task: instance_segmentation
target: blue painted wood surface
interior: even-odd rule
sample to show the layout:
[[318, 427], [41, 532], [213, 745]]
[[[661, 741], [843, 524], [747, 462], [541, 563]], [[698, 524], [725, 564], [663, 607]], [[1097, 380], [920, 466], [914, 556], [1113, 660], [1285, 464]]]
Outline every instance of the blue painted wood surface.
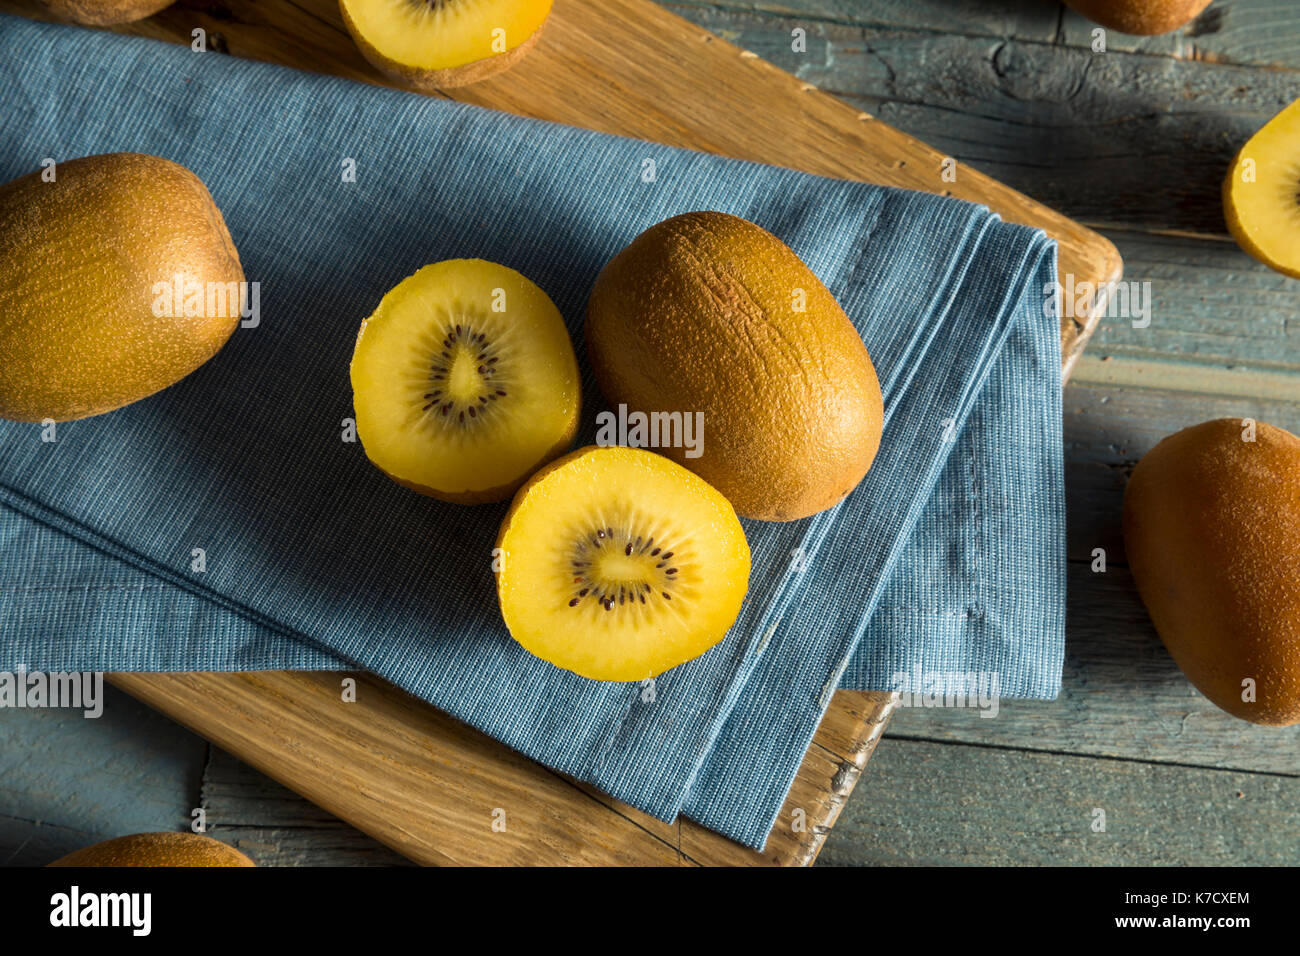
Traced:
[[[1071, 592], [1064, 691], [1054, 703], [1005, 703], [998, 720], [973, 720], [958, 712], [907, 710], [897, 715], [823, 852], [823, 863], [1300, 863], [1300, 731], [1254, 728], [1219, 713], [1187, 684], [1154, 635], [1128, 578], [1118, 531], [1118, 507], [1127, 470], [1157, 439], [1190, 423], [1225, 415], [1251, 415], [1300, 433], [1300, 283], [1274, 274], [1239, 251], [1225, 234], [1217, 187], [1229, 158], [1251, 132], [1300, 92], [1300, 5], [1290, 0], [1217, 0], [1194, 24], [1163, 38], [1106, 37], [1106, 53], [1093, 53], [1093, 24], [1047, 0], [665, 0], [665, 6], [1107, 234], [1125, 255], [1127, 279], [1151, 282], [1156, 311], [1147, 330], [1119, 321], [1104, 323], [1066, 391], [1067, 486], [1070, 511]], [[119, 833], [186, 828], [193, 808], [203, 805], [216, 835], [237, 840], [261, 863], [394, 863], [393, 854], [143, 707], [113, 692], [99, 722], [60, 711], [0, 711], [0, 863], [41, 864], [71, 848]], [[1090, 572], [1091, 551], [1100, 545], [1112, 556], [1107, 575]], [[1108, 808], [1109, 832], [1093, 833], [1091, 810]], [[805, 53], [791, 49], [791, 32], [800, 27], [809, 37]], [[1007, 779], [1017, 780], [1017, 801], [999, 800]]]

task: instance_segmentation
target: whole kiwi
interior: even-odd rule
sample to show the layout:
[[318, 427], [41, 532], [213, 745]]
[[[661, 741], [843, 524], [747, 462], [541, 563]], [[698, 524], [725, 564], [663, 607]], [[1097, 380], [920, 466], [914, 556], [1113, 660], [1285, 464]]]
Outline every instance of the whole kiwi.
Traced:
[[1166, 33], [1179, 28], [1197, 16], [1210, 4], [1211, 0], [1064, 0], [1068, 5], [1087, 18], [1107, 28], [1134, 35], [1153, 35]]
[[107, 412], [153, 394], [184, 377], [216, 354], [240, 323], [245, 275], [223, 218], [201, 180], [186, 167], [155, 156], [121, 153], [71, 159], [0, 186], [0, 417], [24, 421], [65, 421]]
[[1192, 426], [1164, 439], [1139, 461], [1126, 488], [1123, 509], [1123, 532], [1128, 561], [1140, 594], [1161, 639], [1188, 679], [1210, 700], [1230, 714], [1259, 724], [1288, 725], [1300, 722], [1300, 438], [1280, 428], [1242, 419], [1220, 419]]
[[874, 458], [881, 438], [883, 403], [877, 376], [863, 341], [831, 293], [785, 243], [757, 225], [730, 214], [706, 211], [683, 214], [649, 227], [607, 264], [595, 283], [587, 308], [586, 345], [597, 380], [607, 399], [641, 415], [695, 415], [703, 428], [702, 446], [694, 450], [674, 443], [656, 449], [700, 475], [726, 496], [742, 517], [782, 521], [803, 518], [838, 504], [862, 480]]
[[42, 4], [61, 20], [91, 26], [117, 25], [147, 18], [171, 5], [175, 0], [41, 0]]
[[51, 863], [50, 867], [254, 867], [254, 862], [238, 850], [207, 836], [192, 833], [159, 832], [130, 835], [108, 840], [73, 852]]

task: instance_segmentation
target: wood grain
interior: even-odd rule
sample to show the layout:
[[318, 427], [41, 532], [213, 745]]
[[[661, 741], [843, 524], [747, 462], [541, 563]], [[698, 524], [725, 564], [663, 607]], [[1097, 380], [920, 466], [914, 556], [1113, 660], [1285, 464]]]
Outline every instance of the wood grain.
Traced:
[[963, 167], [984, 172], [1092, 227], [1159, 228], [1226, 236], [1219, 188], [1230, 159], [1251, 134], [1300, 94], [1295, 72], [1122, 52], [1094, 53], [1088, 48], [1010, 35], [976, 40], [949, 32], [820, 22], [810, 32], [807, 52], [791, 50], [789, 31], [809, 22], [795, 12], [780, 17], [784, 29], [773, 29], [772, 18], [732, 9], [687, 11], [786, 70], [955, 157]]
[[[960, 168], [955, 183], [942, 180], [942, 163], [948, 156], [805, 82], [799, 82], [766, 60], [643, 0], [558, 0], [537, 49], [514, 69], [476, 85], [447, 91], [455, 99], [509, 112], [748, 160], [795, 167], [811, 173], [946, 194], [985, 204], [1010, 221], [1041, 227], [1060, 243], [1060, 272], [1095, 281], [1118, 280], [1122, 270], [1120, 255], [1108, 239], [972, 168]], [[351, 42], [334, 0], [302, 0], [294, 4], [233, 0], [211, 8], [176, 5], [149, 19], [116, 30], [189, 45], [194, 27], [205, 29], [216, 47], [234, 55], [393, 86], [370, 68]], [[1095, 327], [1095, 316], [1062, 318], [1063, 353], [1069, 370]], [[0, 0], [0, 9], [45, 16], [36, 0]]]
[[[665, 4], [695, 22], [710, 26], [712, 18], [744, 15], [762, 18], [776, 34], [772, 21], [785, 19], [804, 26], [813, 36], [830, 27], [859, 31], [903, 29], [926, 33], [941, 33], [970, 39], [987, 38], [1025, 40], [1092, 50], [1097, 25], [1071, 9], [1045, 0], [760, 0], [670, 0]], [[1229, 63], [1300, 70], [1300, 7], [1291, 0], [1216, 0], [1200, 16], [1177, 30], [1160, 36], [1144, 37], [1106, 31], [1106, 51], [1113, 53], [1143, 53], [1213, 64]]]
[[[1180, 29], [1161, 36], [1141, 37], [1111, 33], [1107, 38], [1109, 50], [1148, 53], [1210, 63], [1245, 64], [1293, 70], [1300, 69], [1300, 6], [1292, 0], [1215, 0], [1197, 19]], [[1094, 25], [1075, 13], [1062, 20], [1062, 42], [1082, 46], [1089, 46]]]
[[[1166, 765], [896, 739], [890, 735], [873, 762], [873, 773], [839, 824], [834, 844], [823, 854], [823, 863], [880, 866], [904, 865], [1159, 866], [1294, 866], [1300, 863], [1300, 779]], [[1093, 832], [1097, 809], [1105, 812], [1105, 832]]]
[[[799, 773], [780, 819], [808, 821], [802, 829], [778, 824], [761, 855], [687, 821], [667, 825], [540, 765], [372, 676], [323, 673], [265, 672], [246, 674], [110, 675], [113, 684], [177, 720], [315, 803], [419, 863], [443, 865], [693, 865], [805, 865], [812, 862], [879, 737], [892, 707], [892, 695], [853, 695], [860, 707], [825, 725]], [[828, 748], [844, 729], [852, 732], [853, 755], [843, 755]], [[343, 702], [342, 681], [348, 675], [357, 681], [357, 702]]]
[[201, 799], [208, 821], [207, 835], [238, 848], [261, 866], [414, 866], [409, 860], [218, 747], [210, 747], [210, 755], [204, 768]]
[[[241, 675], [117, 675], [122, 687], [401, 852], [426, 863], [811, 863], [880, 736], [894, 701], [890, 694], [838, 693], [763, 855], [753, 854], [687, 822], [667, 828], [594, 791], [558, 777], [387, 685], [365, 678], [364, 704], [349, 712], [336, 703], [336, 675], [262, 674]], [[639, 0], [559, 0], [539, 47], [514, 70], [481, 84], [452, 91], [457, 99], [525, 115], [833, 176], [943, 193], [986, 204], [1009, 220], [1039, 226], [1059, 241], [1061, 272], [1098, 283], [1119, 279], [1122, 264], [1114, 245], [1090, 230], [966, 166], [951, 184], [940, 178], [944, 154], [658, 7]], [[219, 5], [181, 5], [117, 30], [189, 45], [195, 27], [205, 29], [210, 50], [383, 84], [346, 36], [333, 0], [274, 3], [235, 0]], [[1063, 359], [1067, 376], [1096, 325], [1096, 315], [1085, 315], [1062, 322]], [[505, 833], [492, 833], [486, 800], [510, 805]], [[41, 17], [45, 12], [32, 0], [0, 0], [0, 9]]]

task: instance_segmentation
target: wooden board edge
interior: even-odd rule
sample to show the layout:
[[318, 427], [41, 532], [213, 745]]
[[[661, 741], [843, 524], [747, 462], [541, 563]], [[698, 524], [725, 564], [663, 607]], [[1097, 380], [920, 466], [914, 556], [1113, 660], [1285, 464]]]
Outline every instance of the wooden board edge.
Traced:
[[[349, 787], [344, 774], [322, 775], [311, 756], [325, 740], [311, 740], [313, 732], [349, 734], [340, 717], [326, 724], [303, 718], [319, 709], [345, 676], [356, 677], [367, 706], [367, 732], [377, 740], [396, 741], [408, 758], [409, 772], [402, 784], [440, 818], [456, 813], [465, 795], [441, 793], [439, 780], [420, 777], [421, 758], [442, 764], [469, 763], [463, 770], [478, 782], [496, 777], [546, 803], [548, 819], [568, 810], [584, 824], [573, 829], [574, 845], [557, 845], [553, 828], [537, 846], [514, 846], [514, 855], [545, 854], [532, 861], [592, 864], [751, 866], [756, 865], [809, 865], [814, 861], [886, 725], [897, 695], [839, 692], [840, 724], [851, 727], [860, 720], [868, 729], [847, 756], [827, 748], [842, 743], [840, 730], [824, 723], [797, 776], [780, 818], [790, 824], [774, 829], [765, 852], [758, 853], [685, 819], [669, 825], [532, 760], [373, 676], [323, 672], [276, 672], [245, 673], [116, 673], [105, 676], [112, 685], [166, 715], [390, 847], [420, 863], [442, 865], [465, 863], [500, 865], [506, 860], [491, 852], [450, 854], [437, 851], [433, 836], [416, 837], [409, 828], [391, 826], [392, 808], [365, 813], [356, 800], [380, 801], [380, 794], [363, 786]], [[262, 714], [240, 709], [238, 699], [255, 694], [259, 708], [269, 703], [286, 720], [298, 719], [292, 729], [281, 722], [268, 729]], [[392, 760], [349, 740], [350, 752], [372, 762], [376, 772], [393, 771]], [[594, 850], [585, 842], [594, 831], [607, 829], [628, 845]], [[591, 806], [599, 804], [604, 814], [592, 820]]]
[[[788, 804], [799, 804], [805, 812], [807, 836], [779, 834], [762, 855], [686, 821], [667, 825], [531, 760], [373, 676], [318, 672], [254, 672], [250, 673], [108, 674], [109, 683], [241, 758], [279, 782], [417, 862], [442, 865], [464, 863], [499, 865], [523, 856], [534, 862], [619, 863], [638, 865], [805, 865], [812, 862], [871, 750], [861, 746], [849, 764], [819, 744], [812, 749], [820, 765], [814, 773], [802, 767]], [[350, 753], [372, 763], [376, 772], [395, 771], [394, 759], [372, 746], [384, 740], [406, 755], [406, 774], [398, 793], [418, 794], [426, 812], [442, 820], [463, 810], [465, 794], [444, 793], [448, 781], [422, 775], [419, 766], [467, 764], [465, 774], [478, 782], [492, 778], [546, 806], [545, 816], [554, 823], [557, 807], [574, 815], [573, 844], [564, 844], [552, 826], [536, 846], [521, 840], [505, 854], [486, 851], [455, 854], [438, 851], [435, 835], [415, 836], [408, 826], [393, 826], [391, 805], [380, 810], [359, 806], [358, 801], [389, 802], [370, 786], [348, 784], [349, 774], [322, 774], [313, 753], [328, 740], [311, 738], [314, 733], [341, 735]], [[372, 750], [354, 738], [341, 715], [325, 723], [311, 717], [345, 676], [355, 676], [367, 704], [365, 732]], [[239, 699], [247, 696], [278, 711], [276, 724], [268, 729], [262, 713], [241, 709]], [[593, 833], [607, 830], [627, 844], [594, 849], [589, 841]], [[834, 768], [834, 781], [824, 780], [826, 767]], [[593, 819], [590, 809], [598, 804], [602, 813]], [[878, 718], [874, 740], [886, 722]]]
[[1106, 236], [1097, 236], [1111, 252], [1106, 261], [1106, 270], [1098, 281], [1099, 293], [1088, 312], [1082, 317], [1062, 316], [1062, 386], [1068, 383], [1080, 359], [1108, 310], [1110, 301], [1109, 290], [1122, 279], [1124, 272], [1122, 258], [1116, 246]]

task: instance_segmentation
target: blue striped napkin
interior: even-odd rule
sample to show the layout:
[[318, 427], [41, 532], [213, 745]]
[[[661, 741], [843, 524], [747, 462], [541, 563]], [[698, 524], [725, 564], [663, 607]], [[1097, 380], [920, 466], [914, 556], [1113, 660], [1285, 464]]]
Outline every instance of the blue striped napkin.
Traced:
[[[0, 422], [0, 670], [133, 670], [368, 669], [551, 767], [585, 780], [665, 821], [682, 813], [749, 846], [763, 847], [796, 771], [835, 688], [925, 690], [933, 674], [994, 674], [1001, 697], [1052, 698], [1058, 691], [1063, 649], [1064, 562], [1058, 325], [1048, 309], [1056, 248], [1041, 232], [1005, 223], [982, 207], [923, 194], [839, 181], [545, 123], [458, 104], [116, 35], [0, 17], [0, 181], [32, 171], [42, 160], [124, 150], [161, 155], [195, 170], [221, 207], [251, 280], [261, 283], [261, 324], [240, 329], [217, 357], [177, 386], [115, 413], [58, 426], [56, 442], [42, 441], [41, 425]], [[701, 658], [659, 677], [652, 700], [638, 685], [590, 682], [528, 656], [508, 636], [497, 609], [489, 555], [505, 506], [455, 507], [416, 495], [387, 480], [341, 432], [352, 411], [347, 369], [357, 327], [387, 289], [426, 263], [453, 257], [483, 257], [521, 270], [551, 295], [580, 343], [584, 303], [599, 268], [643, 228], [695, 208], [727, 211], [759, 223], [789, 243], [837, 297], [865, 340], [881, 378], [888, 413], [881, 451], [865, 482], [837, 509], [793, 524], [744, 523], [754, 556], [750, 594], [729, 637]], [[586, 374], [584, 444], [604, 403]], [[645, 158], [657, 166], [653, 183], [639, 176]], [[355, 161], [355, 183], [339, 175], [346, 159]]]

